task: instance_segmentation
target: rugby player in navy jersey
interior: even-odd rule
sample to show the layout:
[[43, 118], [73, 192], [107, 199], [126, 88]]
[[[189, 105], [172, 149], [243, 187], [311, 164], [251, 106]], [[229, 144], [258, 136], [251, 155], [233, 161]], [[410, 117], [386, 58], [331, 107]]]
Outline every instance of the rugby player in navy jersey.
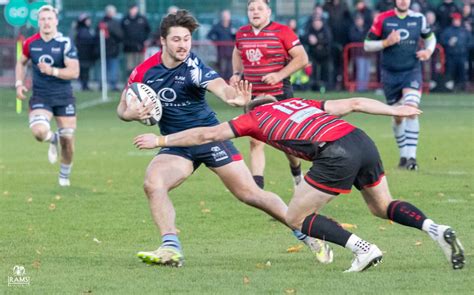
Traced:
[[[161, 134], [166, 135], [195, 127], [214, 126], [219, 124], [215, 114], [208, 105], [205, 99], [206, 90], [211, 92], [230, 105], [235, 106], [244, 106], [248, 100], [227, 83], [213, 70], [204, 64], [200, 58], [190, 51], [193, 31], [198, 27], [197, 21], [186, 10], [181, 10], [174, 14], [169, 14], [162, 21], [160, 27], [163, 50], [137, 66], [130, 76], [128, 83], [140, 82], [146, 84], [155, 90], [163, 107], [163, 114], [159, 124]], [[275, 194], [263, 191], [256, 185], [240, 154], [229, 140], [208, 143], [194, 147], [187, 148], [183, 147], [163, 148], [149, 165], [146, 173], [144, 186], [153, 218], [162, 236], [162, 245], [155, 251], [140, 251], [137, 256], [145, 262], [181, 266], [184, 259], [175, 224], [175, 210], [168, 194], [170, 190], [181, 185], [202, 163], [218, 175], [227, 188], [241, 201], [262, 210], [283, 223], [287, 208], [286, 204]], [[118, 116], [125, 121], [146, 119], [154, 105], [150, 104], [147, 108], [137, 102], [127, 105], [124, 91], [117, 109]], [[294, 230], [295, 236], [306, 244], [316, 255], [319, 261], [327, 263], [332, 262], [332, 251], [322, 242]]]
[[[433, 220], [429, 219], [415, 206], [405, 201], [392, 199], [378, 150], [372, 140], [363, 131], [338, 117], [353, 112], [360, 112], [373, 114], [406, 117], [420, 114], [421, 110], [408, 106], [390, 106], [375, 100], [365, 98], [319, 101], [292, 98], [278, 102], [274, 97], [264, 96], [249, 103], [248, 112], [229, 121], [213, 127], [196, 128], [164, 136], [157, 136], [153, 134], [143, 134], [136, 137], [133, 142], [139, 149], [150, 149], [158, 147], [191, 146], [238, 137], [247, 136], [260, 140], [278, 149], [314, 163], [298, 186], [297, 186], [286, 215], [286, 222], [303, 233], [344, 247], [352, 251], [355, 257], [347, 272], [359, 272], [377, 264], [382, 258], [382, 253], [378, 247], [345, 230], [335, 221], [319, 214], [322, 208], [340, 193], [347, 194], [354, 185], [361, 193], [371, 212], [376, 216], [424, 231], [439, 245], [454, 269], [461, 269], [464, 265], [464, 251], [454, 231], [449, 226], [436, 224]], [[250, 96], [251, 88], [241, 84], [240, 89], [244, 95]]]
[[[50, 5], [45, 5], [38, 10], [38, 20], [39, 32], [26, 40], [23, 45], [22, 55], [16, 66], [16, 94], [19, 99], [25, 99], [25, 93], [28, 89], [24, 85], [23, 81], [28, 61], [32, 61], [33, 74], [32, 79], [33, 92], [29, 102], [29, 126], [34, 136], [38, 141], [49, 143], [48, 159], [52, 163], [57, 162], [59, 143], [61, 147], [61, 159], [59, 181], [59, 186], [70, 186], [70, 179], [74, 150], [74, 134], [76, 127], [76, 108], [70, 80], [79, 78], [79, 65], [77, 57], [77, 51], [69, 37], [65, 37], [57, 31], [58, 22], [57, 11]], [[51, 130], [50, 120], [54, 115], [58, 129], [56, 133]]]
[[[269, 0], [247, 0], [247, 12], [249, 24], [240, 28], [236, 34], [236, 42], [233, 54], [233, 66], [234, 74], [230, 81], [232, 86], [242, 78], [251, 82], [253, 86], [253, 96], [265, 94], [275, 96], [279, 101], [293, 96], [293, 90], [289, 80], [290, 75], [305, 67], [308, 63], [308, 56], [297, 35], [287, 26], [271, 20], [271, 9], [269, 5]], [[265, 154], [264, 152], [265, 144], [255, 139], [250, 139], [250, 169], [257, 184], [262, 188], [264, 187]], [[287, 154], [295, 185], [301, 181], [301, 163], [299, 159]]]
[[[395, 0], [395, 8], [378, 15], [375, 19], [364, 43], [364, 49], [369, 52], [382, 51], [381, 71], [381, 80], [388, 105], [400, 104], [418, 107], [420, 102], [422, 90], [422, 82], [421, 62], [429, 59], [435, 49], [436, 39], [423, 14], [409, 10], [411, 0]], [[399, 167], [414, 170], [418, 169], [416, 154], [420, 129], [418, 116], [411, 116], [405, 119], [398, 117], [393, 117], [393, 129], [400, 153]], [[424, 41], [425, 48], [419, 49], [419, 41], [421, 37]]]

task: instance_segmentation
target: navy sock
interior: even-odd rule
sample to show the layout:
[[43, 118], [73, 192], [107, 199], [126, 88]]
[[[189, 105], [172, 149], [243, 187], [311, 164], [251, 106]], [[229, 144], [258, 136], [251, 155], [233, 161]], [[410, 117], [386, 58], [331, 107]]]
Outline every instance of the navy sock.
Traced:
[[262, 189], [264, 188], [264, 176], [256, 175], [254, 175], [253, 178], [256, 184]]
[[313, 213], [305, 218], [302, 228], [302, 233], [309, 235], [309, 236], [337, 244], [344, 247], [352, 234], [344, 229], [336, 222], [324, 216]]
[[427, 219], [425, 215], [417, 208], [411, 204], [407, 202], [395, 200], [390, 203], [387, 209], [387, 217], [391, 220], [397, 223], [407, 226], [417, 228], [421, 230], [422, 228], [423, 222]]
[[175, 248], [180, 251], [181, 251], [181, 245], [177, 235], [172, 233], [168, 233], [170, 234], [164, 234], [162, 237], [162, 247], [171, 247]]

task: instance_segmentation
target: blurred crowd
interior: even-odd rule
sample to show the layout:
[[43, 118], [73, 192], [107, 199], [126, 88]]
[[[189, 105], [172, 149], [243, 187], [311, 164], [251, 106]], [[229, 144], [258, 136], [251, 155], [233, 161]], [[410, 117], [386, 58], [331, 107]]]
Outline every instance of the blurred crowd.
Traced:
[[[308, 53], [312, 64], [305, 69], [293, 75], [292, 81], [297, 89], [318, 91], [325, 90], [338, 90], [342, 89], [343, 71], [343, 49], [348, 43], [363, 42], [375, 16], [379, 13], [393, 8], [393, 0], [381, 0], [372, 8], [363, 0], [355, 0], [349, 5], [347, 0], [323, 0], [321, 4], [317, 1], [310, 16], [304, 20], [289, 19], [285, 22], [298, 34]], [[81, 14], [78, 19], [74, 34], [74, 38], [78, 49], [81, 68], [80, 82], [83, 90], [89, 90], [89, 74], [100, 54], [99, 37], [100, 30], [104, 33], [106, 48], [107, 81], [111, 90], [119, 90], [120, 65], [119, 56], [122, 52], [125, 58], [126, 78], [130, 74], [134, 67], [146, 58], [160, 49], [159, 30], [153, 31], [146, 17], [140, 13], [137, 5], [131, 4], [121, 20], [117, 16], [117, 10], [112, 4], [105, 7], [105, 14], [96, 27], [92, 27], [91, 17], [87, 14]], [[453, 90], [464, 90], [467, 81], [474, 81], [474, 0], [465, 0], [460, 6], [451, 0], [444, 0], [434, 8], [427, 0], [411, 0], [411, 10], [424, 14], [438, 41], [444, 48], [446, 60], [446, 85]], [[238, 28], [232, 18], [231, 11], [225, 9], [220, 13], [220, 17], [207, 33], [207, 38], [213, 42], [217, 50], [216, 68], [222, 76], [227, 79], [232, 75], [232, 53], [235, 34]], [[375, 64], [361, 48], [355, 56], [356, 79], [358, 92], [368, 90], [370, 70]], [[174, 13], [179, 8], [170, 6], [167, 13]]]

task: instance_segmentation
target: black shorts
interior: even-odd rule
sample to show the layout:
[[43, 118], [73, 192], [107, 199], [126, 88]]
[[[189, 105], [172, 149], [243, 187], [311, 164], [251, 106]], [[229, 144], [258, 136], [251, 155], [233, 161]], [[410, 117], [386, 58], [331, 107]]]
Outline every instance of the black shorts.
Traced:
[[52, 104], [46, 100], [34, 97], [31, 97], [29, 101], [29, 107], [30, 111], [37, 109], [43, 109], [47, 110], [52, 113], [55, 116], [63, 117], [61, 116], [70, 117], [76, 116], [76, 107], [74, 101], [65, 102], [64, 104], [58, 105]]
[[349, 193], [353, 185], [359, 190], [369, 187], [377, 185], [384, 174], [383, 166], [377, 149], [373, 141], [360, 129], [355, 129], [354, 131], [341, 138], [336, 141], [328, 143], [320, 149], [318, 154], [305, 178], [306, 182], [317, 189], [330, 194], [336, 195], [340, 193]]
[[397, 103], [401, 99], [403, 95], [402, 90], [405, 88], [409, 88], [421, 91], [423, 83], [422, 79], [422, 75], [420, 67], [417, 67], [411, 70], [399, 72], [388, 71], [382, 69], [381, 76], [381, 80], [383, 87], [384, 93], [386, 98], [387, 104], [392, 105]]
[[179, 156], [189, 160], [193, 162], [193, 166], [195, 171], [203, 162], [207, 167], [211, 167], [215, 168], [220, 167], [235, 161], [242, 160], [242, 156], [230, 140], [219, 142], [215, 142], [189, 147], [167, 147], [160, 150], [158, 154], [169, 154]]

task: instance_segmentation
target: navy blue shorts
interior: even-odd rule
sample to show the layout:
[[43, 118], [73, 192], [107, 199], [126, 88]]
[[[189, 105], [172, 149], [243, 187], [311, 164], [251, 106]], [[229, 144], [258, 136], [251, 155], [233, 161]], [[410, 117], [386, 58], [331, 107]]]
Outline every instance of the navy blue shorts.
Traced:
[[386, 98], [387, 104], [392, 105], [397, 103], [401, 99], [403, 94], [401, 89], [409, 88], [421, 91], [422, 87], [422, 75], [420, 67], [415, 67], [417, 68], [407, 71], [403, 71], [399, 72], [389, 71], [382, 69], [381, 74], [381, 80], [383, 87], [384, 93]]
[[179, 156], [187, 159], [193, 162], [194, 170], [196, 170], [203, 162], [207, 167], [211, 167], [215, 168], [223, 166], [232, 162], [242, 160], [242, 156], [230, 140], [220, 142], [216, 142], [190, 147], [170, 147], [162, 148], [157, 154], [169, 154]]
[[29, 101], [29, 105], [30, 111], [37, 109], [44, 109], [50, 111], [55, 116], [62, 116], [71, 117], [76, 115], [76, 107], [74, 102], [68, 103], [61, 105], [52, 105], [43, 99], [32, 97], [31, 97]]

